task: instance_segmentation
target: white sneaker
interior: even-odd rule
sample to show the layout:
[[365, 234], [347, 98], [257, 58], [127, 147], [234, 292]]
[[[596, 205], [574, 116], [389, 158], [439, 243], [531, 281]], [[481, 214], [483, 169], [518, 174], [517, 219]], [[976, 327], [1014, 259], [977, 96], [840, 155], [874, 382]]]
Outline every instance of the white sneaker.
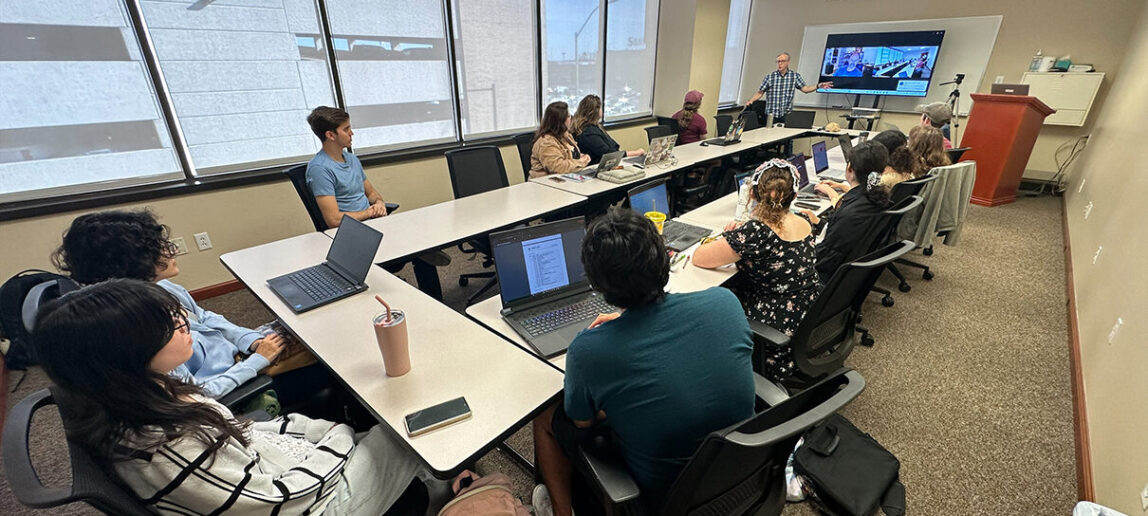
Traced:
[[548, 489], [544, 484], [539, 484], [534, 487], [532, 494], [532, 504], [534, 511], [534, 516], [553, 516], [553, 507]]

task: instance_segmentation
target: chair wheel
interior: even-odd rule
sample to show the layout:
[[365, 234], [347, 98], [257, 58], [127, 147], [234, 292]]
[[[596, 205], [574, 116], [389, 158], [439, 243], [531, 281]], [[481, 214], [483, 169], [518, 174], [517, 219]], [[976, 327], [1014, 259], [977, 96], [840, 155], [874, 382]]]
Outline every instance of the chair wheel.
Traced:
[[922, 275], [923, 279], [927, 280], [931, 280], [934, 278], [934, 274], [930, 271], [926, 269], [923, 273]]
[[894, 298], [890, 295], [885, 295], [887, 296], [882, 297], [881, 302], [883, 306], [888, 307], [894, 306], [895, 302]]
[[459, 286], [460, 286], [464, 287], [468, 285], [469, 281], [469, 279], [464, 277], [460, 277], [458, 281]]
[[907, 293], [911, 291], [911, 285], [907, 283], [901, 283], [898, 285], [898, 289], [902, 292], [903, 292]]
[[873, 347], [875, 343], [875, 339], [868, 333], [864, 333], [861, 337], [861, 345], [868, 347]]
[[863, 316], [861, 313], [857, 313], [855, 317], [855, 324], [861, 324], [863, 321]]
[[933, 255], [933, 249], [930, 245], [930, 247], [926, 247], [922, 252], [925, 256], [929, 256]]

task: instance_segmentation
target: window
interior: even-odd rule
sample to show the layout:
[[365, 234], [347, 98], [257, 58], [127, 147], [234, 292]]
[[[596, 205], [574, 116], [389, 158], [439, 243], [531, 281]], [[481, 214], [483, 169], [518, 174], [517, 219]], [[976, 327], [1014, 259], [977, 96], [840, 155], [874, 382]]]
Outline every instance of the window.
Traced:
[[429, 0], [327, 0], [326, 5], [346, 110], [351, 116], [356, 152], [376, 150], [414, 143], [422, 144], [456, 140], [451, 78], [448, 59], [443, 3]]
[[311, 133], [305, 119], [314, 106], [336, 104], [324, 52], [320, 51], [319, 23], [314, 2], [303, 0], [244, 2], [177, 2], [142, 0], [140, 4], [196, 174], [211, 174], [299, 161], [320, 148], [319, 140]]
[[543, 94], [545, 103], [564, 101], [568, 103], [572, 113], [582, 97], [588, 94], [600, 94], [602, 86], [602, 65], [604, 61], [601, 49], [600, 27], [602, 23], [601, 1], [597, 0], [544, 0], [542, 4], [543, 26], [541, 45], [543, 56]]
[[122, 4], [115, 0], [91, 0], [84, 2], [56, 2], [47, 9], [42, 2], [15, 2], [4, 4], [0, 32], [0, 172], [0, 201], [14, 201], [87, 190], [97, 182], [104, 188], [181, 178], [183, 174], [135, 35]]
[[454, 48], [458, 70], [463, 137], [499, 133], [516, 132], [535, 127], [538, 122], [537, 59], [535, 52], [536, 42], [534, 0], [487, 0], [480, 2], [469, 0], [453, 0], [452, 5]]
[[749, 20], [751, 0], [731, 0], [719, 96], [719, 104], [737, 104], [741, 102], [740, 90]]
[[654, 0], [614, 0], [607, 5], [607, 29], [606, 74], [604, 108], [606, 119], [623, 118], [652, 113], [652, 96], [657, 33], [658, 2]]

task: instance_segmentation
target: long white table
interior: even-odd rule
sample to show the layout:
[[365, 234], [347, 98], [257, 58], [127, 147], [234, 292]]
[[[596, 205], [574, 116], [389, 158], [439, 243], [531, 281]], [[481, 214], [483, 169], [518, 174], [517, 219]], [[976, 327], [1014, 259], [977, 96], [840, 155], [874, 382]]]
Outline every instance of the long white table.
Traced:
[[[367, 279], [369, 290], [299, 315], [294, 313], [267, 287], [267, 279], [322, 262], [332, 240], [322, 233], [312, 233], [225, 254], [220, 261], [261, 300], [350, 390], [384, 424], [402, 438], [436, 475], [446, 479], [477, 459], [532, 418], [563, 389], [563, 373], [529, 353], [519, 349], [379, 267], [372, 267]], [[378, 294], [406, 314], [412, 370], [399, 378], [386, 377], [371, 320], [384, 309], [373, 299]], [[464, 395], [474, 415], [465, 421], [412, 438], [405, 432], [404, 415]]]
[[[585, 202], [586, 197], [552, 188], [546, 188], [532, 182], [525, 182], [486, 192], [365, 221], [367, 225], [383, 233], [384, 237], [375, 256], [374, 263], [385, 263], [407, 258], [438, 249], [481, 235]], [[338, 232], [336, 227], [325, 232], [332, 237]]]

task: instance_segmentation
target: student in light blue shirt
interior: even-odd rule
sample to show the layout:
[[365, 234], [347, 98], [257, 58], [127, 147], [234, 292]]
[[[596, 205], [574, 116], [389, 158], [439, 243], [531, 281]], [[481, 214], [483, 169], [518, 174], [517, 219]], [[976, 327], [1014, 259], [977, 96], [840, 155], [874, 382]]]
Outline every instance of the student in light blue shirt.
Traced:
[[[186, 313], [193, 339], [193, 356], [171, 373], [201, 387], [208, 396], [219, 398], [257, 375], [258, 371], [268, 366], [281, 352], [286, 342], [277, 333], [265, 337], [257, 332], [234, 324], [218, 314], [201, 309], [186, 289], [168, 280], [179, 273], [173, 246], [168, 239], [168, 228], [157, 221], [153, 214], [147, 211], [107, 211], [84, 215], [74, 220], [64, 236], [62, 245], [53, 255], [53, 262], [76, 282], [88, 285], [115, 278], [135, 279], [154, 282], [177, 297]], [[235, 355], [243, 356], [242, 360], [236, 362]]]
[[306, 171], [307, 183], [318, 204], [328, 227], [338, 227], [344, 214], [360, 221], [388, 215], [383, 198], [366, 177], [364, 170], [358, 158], [347, 149], [352, 145], [353, 132], [351, 128], [349, 115], [341, 109], [323, 106], [314, 109], [307, 120], [316, 136], [321, 140], [323, 148], [308, 163]]

